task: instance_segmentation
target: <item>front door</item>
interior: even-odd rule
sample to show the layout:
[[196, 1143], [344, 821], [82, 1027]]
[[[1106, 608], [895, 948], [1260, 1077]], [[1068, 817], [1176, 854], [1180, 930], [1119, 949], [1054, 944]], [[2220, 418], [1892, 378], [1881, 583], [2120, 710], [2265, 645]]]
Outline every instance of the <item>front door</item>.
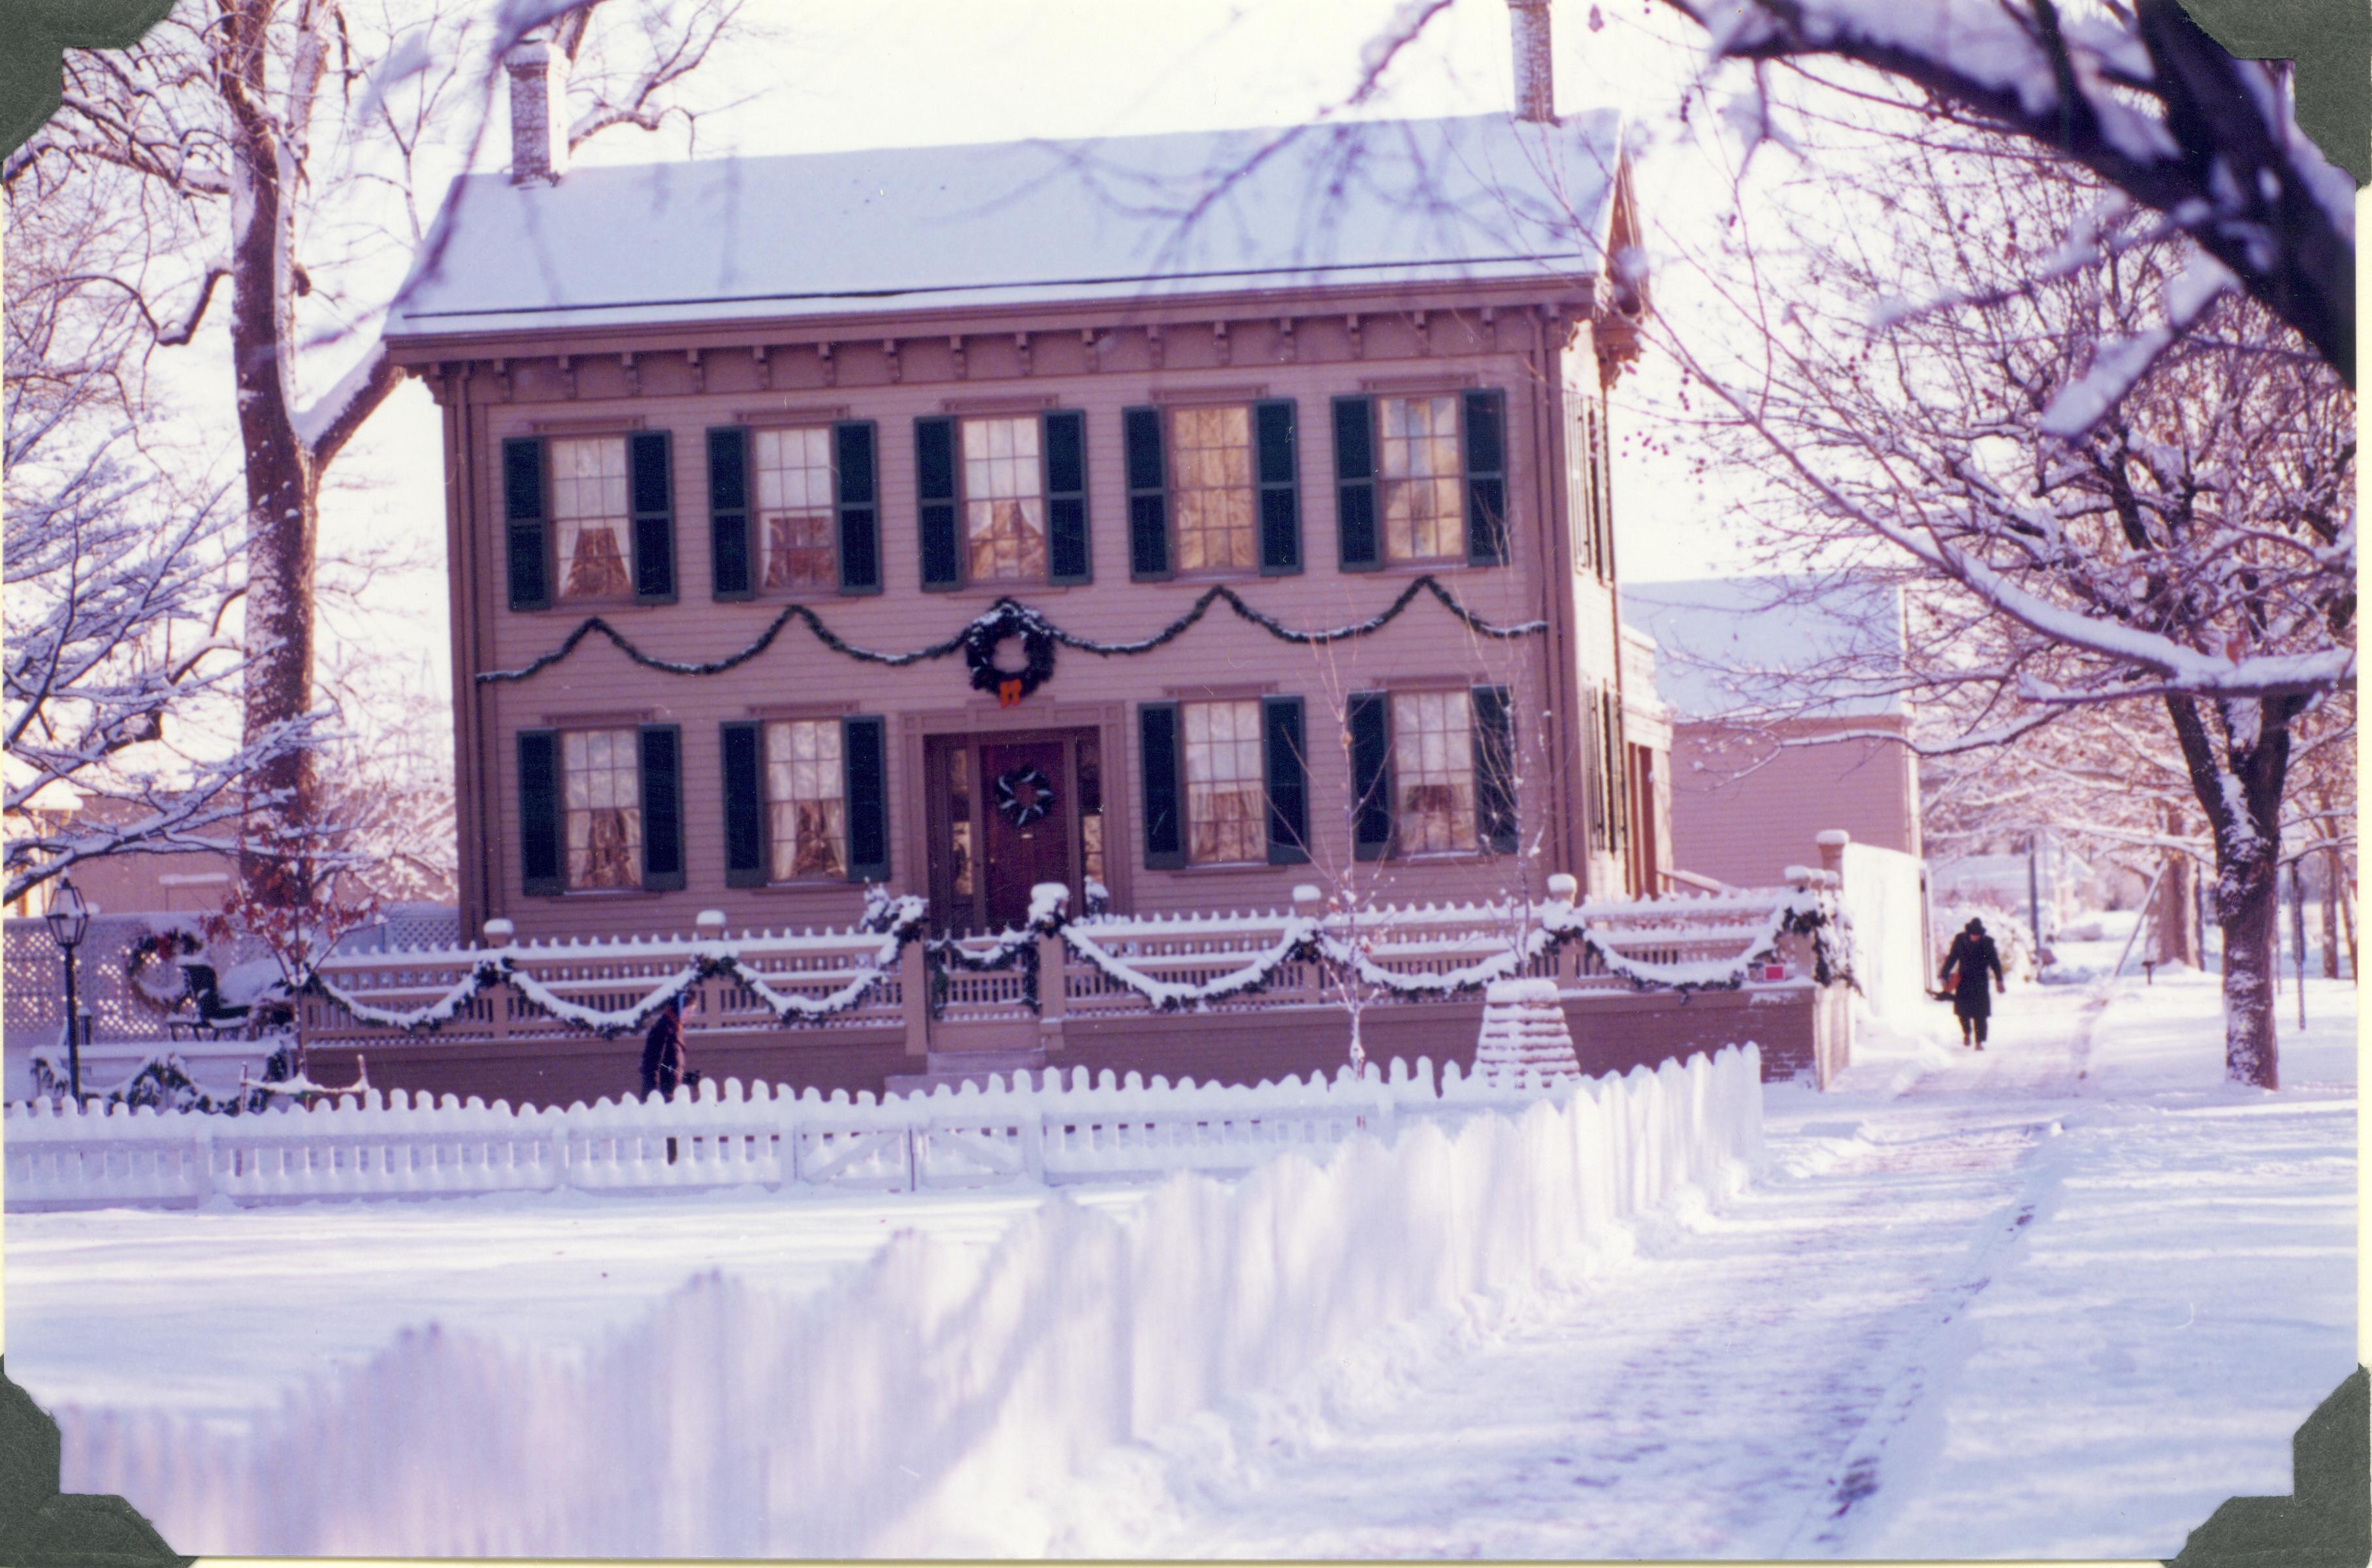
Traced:
[[978, 797], [982, 807], [983, 923], [990, 931], [1015, 927], [1027, 922], [1032, 887], [1043, 881], [1075, 885], [1073, 865], [1076, 803], [1068, 798], [1069, 757], [1062, 738], [1002, 742], [983, 740], [979, 748]]

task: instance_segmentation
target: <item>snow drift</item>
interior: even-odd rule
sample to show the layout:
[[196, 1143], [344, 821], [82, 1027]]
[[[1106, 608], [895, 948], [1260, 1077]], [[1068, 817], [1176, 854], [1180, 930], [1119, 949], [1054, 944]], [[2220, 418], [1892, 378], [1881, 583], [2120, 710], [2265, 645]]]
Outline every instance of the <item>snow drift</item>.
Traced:
[[1750, 1046], [1559, 1089], [1521, 1114], [1400, 1121], [1390, 1143], [1362, 1134], [1318, 1162], [1289, 1154], [1229, 1184], [1196, 1173], [1174, 1177], [1122, 1220], [1056, 1198], [983, 1253], [906, 1232], [823, 1293], [797, 1301], [713, 1274], [689, 1283], [633, 1330], [583, 1354], [520, 1352], [433, 1330], [406, 1336], [362, 1369], [315, 1385], [250, 1428], [157, 1413], [62, 1410], [65, 1490], [123, 1493], [183, 1552], [250, 1555], [830, 1556], [1036, 1553], [1053, 1525], [1045, 1499], [1090, 1458], [1307, 1371], [1387, 1326], [1453, 1308], [1464, 1295], [1523, 1284], [1615, 1223], [1670, 1202], [1685, 1188], [1732, 1181], [1762, 1159], [1760, 1053]]

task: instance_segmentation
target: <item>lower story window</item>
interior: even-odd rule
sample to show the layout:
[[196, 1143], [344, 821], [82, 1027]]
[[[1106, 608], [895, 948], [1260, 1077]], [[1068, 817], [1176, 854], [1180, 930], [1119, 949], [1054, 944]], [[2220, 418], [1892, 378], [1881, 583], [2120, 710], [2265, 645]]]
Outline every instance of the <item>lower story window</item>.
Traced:
[[1187, 790], [1188, 857], [1192, 863], [1264, 861], [1267, 850], [1260, 702], [1256, 699], [1183, 703], [1184, 770]]
[[568, 731], [561, 737], [566, 886], [573, 890], [639, 887], [642, 831], [638, 735], [633, 727]]
[[1392, 699], [1393, 774], [1399, 796], [1395, 812], [1398, 845], [1402, 854], [1471, 850], [1477, 843], [1471, 698], [1465, 691], [1397, 693]]
[[770, 877], [777, 882], [811, 877], [845, 877], [846, 807], [842, 723], [837, 720], [773, 721], [766, 726], [767, 798], [772, 857]]

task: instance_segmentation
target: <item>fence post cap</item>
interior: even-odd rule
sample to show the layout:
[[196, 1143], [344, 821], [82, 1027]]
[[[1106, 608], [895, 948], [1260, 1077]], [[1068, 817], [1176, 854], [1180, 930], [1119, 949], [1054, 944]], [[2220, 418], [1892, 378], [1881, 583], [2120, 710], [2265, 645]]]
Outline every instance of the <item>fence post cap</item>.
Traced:
[[1579, 886], [1577, 878], [1570, 873], [1560, 872], [1552, 874], [1547, 878], [1546, 889], [1552, 898], [1568, 904], [1574, 903], [1578, 897]]
[[496, 916], [485, 922], [483, 928], [483, 934], [492, 946], [508, 946], [516, 935], [516, 925], [510, 919]]
[[1816, 843], [1823, 847], [1841, 847], [1852, 842], [1852, 835], [1848, 830], [1841, 829], [1823, 830], [1816, 835]]
[[714, 934], [721, 935], [726, 924], [727, 917], [723, 910], [708, 909], [698, 912], [695, 917], [695, 928], [703, 935]]

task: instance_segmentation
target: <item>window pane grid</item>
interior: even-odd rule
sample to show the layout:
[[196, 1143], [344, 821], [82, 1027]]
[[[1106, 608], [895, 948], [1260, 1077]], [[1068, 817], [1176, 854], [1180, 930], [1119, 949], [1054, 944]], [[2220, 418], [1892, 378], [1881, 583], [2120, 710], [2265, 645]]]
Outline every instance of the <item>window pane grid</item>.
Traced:
[[782, 881], [811, 877], [844, 877], [843, 852], [846, 829], [842, 726], [837, 720], [771, 721], [765, 730], [772, 880]]
[[562, 762], [567, 887], [573, 889], [638, 887], [642, 819], [639, 806], [639, 749], [637, 733], [634, 728], [563, 732]]
[[1175, 409], [1170, 415], [1171, 455], [1179, 569], [1186, 571], [1253, 567], [1258, 562], [1250, 408]]
[[1041, 580], [1048, 575], [1039, 421], [1033, 417], [964, 420], [961, 428], [969, 576], [974, 581]]
[[625, 440], [622, 437], [555, 439], [550, 443], [552, 485], [552, 515], [557, 525], [562, 598], [626, 596], [633, 590], [624, 553], [630, 517]]
[[829, 428], [820, 427], [758, 431], [752, 447], [764, 562], [763, 587], [768, 589], [836, 587], [837, 572], [834, 543], [835, 494]]
[[1456, 397], [1383, 399], [1378, 407], [1381, 426], [1380, 481], [1386, 553], [1393, 561], [1445, 560], [1463, 556], [1463, 509], [1459, 493], [1459, 427]]
[[1478, 842], [1472, 769], [1471, 700], [1460, 692], [1415, 692], [1392, 696], [1394, 779], [1398, 794], [1396, 826], [1399, 850], [1405, 854], [1473, 849]]
[[1190, 859], [1195, 863], [1262, 860], [1266, 855], [1266, 824], [1260, 703], [1257, 699], [1182, 704]]

